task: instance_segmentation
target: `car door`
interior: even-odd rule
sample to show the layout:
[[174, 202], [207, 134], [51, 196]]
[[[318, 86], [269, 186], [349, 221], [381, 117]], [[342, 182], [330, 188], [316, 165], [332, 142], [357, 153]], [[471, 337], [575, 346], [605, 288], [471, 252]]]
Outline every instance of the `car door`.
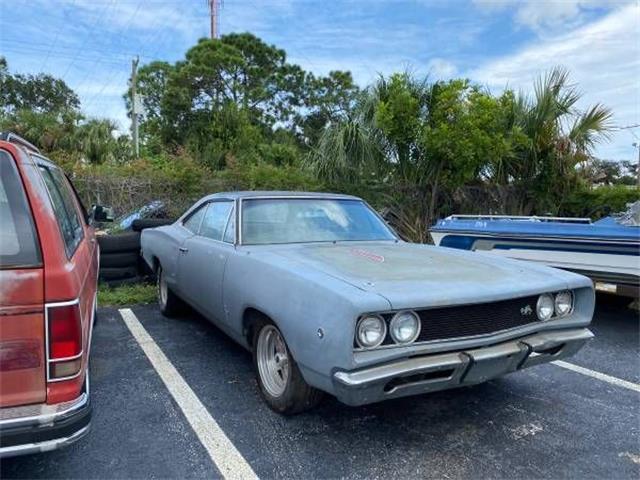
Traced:
[[216, 200], [208, 203], [198, 233], [184, 242], [179, 259], [181, 290], [185, 288], [189, 289], [188, 296], [195, 306], [211, 320], [223, 321], [225, 317], [222, 299], [222, 293], [224, 269], [229, 255], [234, 250], [233, 235], [225, 236], [226, 230], [231, 218], [235, 219], [234, 204], [233, 200]]

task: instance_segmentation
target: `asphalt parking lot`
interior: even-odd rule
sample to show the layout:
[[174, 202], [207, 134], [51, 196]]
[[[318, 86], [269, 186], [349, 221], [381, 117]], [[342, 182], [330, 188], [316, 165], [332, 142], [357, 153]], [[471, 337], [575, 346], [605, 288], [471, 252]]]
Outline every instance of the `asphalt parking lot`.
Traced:
[[[640, 478], [640, 392], [554, 365], [541, 366], [477, 386], [353, 408], [328, 397], [317, 410], [286, 419], [270, 411], [260, 399], [253, 376], [251, 356], [196, 313], [170, 320], [163, 318], [154, 306], [133, 306], [136, 317], [259, 478], [399, 478], [539, 477]], [[116, 309], [101, 309], [93, 337], [91, 375], [94, 414], [91, 434], [67, 449], [31, 456], [6, 459], [1, 463], [1, 478], [119, 478], [218, 477], [222, 476], [190, 424]], [[625, 308], [624, 300], [600, 294], [593, 330], [597, 338], [569, 362], [636, 385], [640, 384], [640, 327], [637, 313]]]

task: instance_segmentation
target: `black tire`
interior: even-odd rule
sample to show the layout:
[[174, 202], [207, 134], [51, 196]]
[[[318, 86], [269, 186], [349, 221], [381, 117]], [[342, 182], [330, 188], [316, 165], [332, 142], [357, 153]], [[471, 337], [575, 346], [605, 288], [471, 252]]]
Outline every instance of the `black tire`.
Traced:
[[140, 258], [139, 252], [132, 251], [130, 252], [123, 252], [109, 253], [101, 254], [100, 259], [100, 263], [101, 267], [124, 267], [137, 266]]
[[101, 253], [109, 253], [139, 251], [140, 249], [140, 232], [127, 232], [111, 235], [103, 235], [97, 236], [97, 238]]
[[128, 279], [137, 276], [138, 272], [137, 266], [123, 267], [101, 267], [99, 273], [99, 279], [102, 281], [106, 281]]
[[179, 315], [184, 309], [184, 303], [179, 297], [172, 292], [168, 285], [165, 285], [166, 289], [166, 298], [163, 299], [162, 289], [163, 275], [162, 265], [159, 265], [156, 272], [157, 298], [160, 312], [167, 317], [174, 317]]
[[131, 227], [134, 232], [139, 232], [147, 228], [153, 228], [166, 225], [172, 224], [174, 221], [170, 219], [156, 218], [150, 218], [148, 219], [137, 219], [133, 221]]
[[307, 384], [302, 375], [283, 338], [283, 342], [286, 349], [290, 367], [289, 372], [284, 390], [282, 394], [278, 396], [272, 395], [265, 386], [258, 365], [258, 343], [261, 331], [267, 327], [274, 327], [280, 333], [278, 327], [272, 322], [266, 319], [258, 321], [257, 325], [253, 329], [253, 339], [252, 343], [253, 351], [253, 362], [256, 378], [261, 395], [269, 407], [276, 412], [285, 415], [291, 415], [303, 412], [314, 408], [319, 404], [323, 397], [323, 392]]

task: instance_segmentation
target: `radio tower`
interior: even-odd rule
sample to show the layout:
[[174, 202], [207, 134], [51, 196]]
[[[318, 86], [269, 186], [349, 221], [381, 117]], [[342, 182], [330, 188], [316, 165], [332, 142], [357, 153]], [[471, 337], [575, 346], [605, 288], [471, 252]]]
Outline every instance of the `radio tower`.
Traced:
[[219, 29], [220, 15], [220, 11], [223, 5], [223, 0], [207, 0], [208, 2], [210, 13], [210, 33], [211, 39], [219, 38]]

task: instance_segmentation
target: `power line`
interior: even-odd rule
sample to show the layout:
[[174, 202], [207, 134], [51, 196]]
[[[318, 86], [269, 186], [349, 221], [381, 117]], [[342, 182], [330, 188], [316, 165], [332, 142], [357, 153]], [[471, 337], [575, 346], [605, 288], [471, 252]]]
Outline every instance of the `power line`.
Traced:
[[[95, 30], [95, 28], [103, 17], [107, 10], [111, 8], [115, 4], [115, 0], [111, 0], [110, 4], [107, 4], [102, 12], [96, 19], [93, 23], [90, 29], [87, 29], [88, 36], [92, 34]], [[75, 57], [69, 64], [66, 69], [62, 76], [63, 81], [64, 80], [72, 67], [75, 63]], [[83, 47], [79, 47], [77, 51], [77, 55], [79, 56], [83, 49]]]
[[[134, 55], [143, 58], [147, 58], [151, 60], [156, 60], [158, 52], [165, 46], [168, 33], [167, 28], [161, 28], [149, 35], [144, 43], [147, 46], [152, 45], [156, 45], [154, 52], [149, 55], [145, 55], [146, 46], [139, 55]], [[118, 78], [117, 82], [112, 81], [118, 76], [118, 72], [122, 75], [122, 71], [113, 71], [113, 73], [101, 89], [92, 96], [84, 105], [85, 110], [96, 103], [96, 99], [101, 95], [108, 86], [117, 83], [121, 83], [122, 78]], [[129, 60], [127, 60], [128, 65]]]
[[[98, 56], [94, 61], [94, 63], [91, 68], [88, 69], [86, 74], [78, 83], [76, 89], [80, 89], [86, 82], [89, 77], [92, 73], [96, 73], [97, 69], [96, 67], [101, 64], [102, 60], [105, 56], [103, 51], [103, 54]], [[130, 26], [133, 20], [140, 10], [142, 6], [147, 0], [143, 0], [138, 5], [136, 9], [129, 19], [127, 23], [118, 30], [115, 35], [116, 37], [121, 38]]]
[[[44, 68], [49, 59], [50, 55], [57, 43], [60, 33], [63, 30], [61, 25], [57, 30], [53, 41], [51, 44], [46, 56], [40, 67], [39, 71], [44, 71]], [[63, 17], [67, 18], [68, 14], [67, 8], [66, 4], [63, 13]], [[71, 8], [73, 8], [76, 0], [73, 0], [71, 4]]]

